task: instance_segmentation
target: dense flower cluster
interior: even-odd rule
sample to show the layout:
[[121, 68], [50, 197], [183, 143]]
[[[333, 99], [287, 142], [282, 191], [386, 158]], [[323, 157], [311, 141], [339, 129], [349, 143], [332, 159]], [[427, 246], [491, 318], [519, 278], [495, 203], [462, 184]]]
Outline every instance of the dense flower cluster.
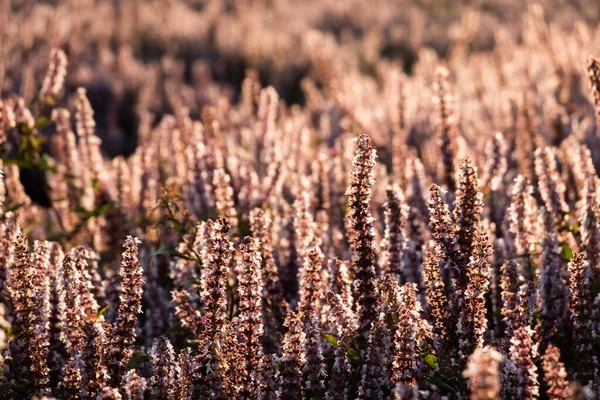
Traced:
[[357, 1], [140, 1], [0, 2], [0, 399], [340, 399], [594, 399], [600, 397], [600, 182], [600, 60], [594, 54], [600, 46], [600, 29], [585, 22], [599, 7], [580, 12], [574, 26], [550, 8], [507, 1], [497, 16], [523, 11], [523, 21], [502, 24], [487, 7], [466, 9], [457, 3], [443, 13], [462, 17], [427, 28], [439, 12], [417, 3], [398, 15], [396, 0], [377, 0], [379, 7], [366, 7]]

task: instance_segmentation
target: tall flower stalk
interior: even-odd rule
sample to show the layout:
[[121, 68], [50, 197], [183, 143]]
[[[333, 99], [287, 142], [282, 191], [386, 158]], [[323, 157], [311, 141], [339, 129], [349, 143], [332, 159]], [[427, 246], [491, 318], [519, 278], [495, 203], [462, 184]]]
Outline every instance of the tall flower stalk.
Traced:
[[141, 305], [144, 281], [143, 273], [139, 258], [138, 239], [129, 235], [123, 244], [124, 248], [119, 273], [122, 288], [119, 297], [119, 304], [117, 316], [110, 334], [108, 362], [112, 385], [117, 388], [126, 372], [127, 365], [133, 354], [133, 349], [136, 338], [136, 331], [138, 323], [138, 315], [142, 310]]
[[363, 133], [357, 140], [358, 146], [352, 164], [353, 168], [347, 193], [349, 214], [348, 218], [352, 231], [353, 239], [352, 244], [353, 252], [352, 265], [355, 282], [354, 290], [360, 325], [360, 330], [364, 338], [366, 334], [377, 317], [377, 301], [375, 261], [375, 235], [371, 210], [371, 188], [374, 183], [374, 170], [376, 163], [376, 153], [371, 144], [371, 139]]

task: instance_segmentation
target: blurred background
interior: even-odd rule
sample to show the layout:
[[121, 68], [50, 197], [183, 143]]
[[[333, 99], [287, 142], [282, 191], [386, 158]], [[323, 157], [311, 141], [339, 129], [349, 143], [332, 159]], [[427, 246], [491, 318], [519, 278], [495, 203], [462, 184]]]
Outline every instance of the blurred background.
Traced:
[[[255, 69], [262, 86], [273, 85], [286, 104], [304, 104], [307, 79], [319, 89], [327, 78], [319, 69], [320, 58], [315, 55], [315, 46], [335, 48], [336, 59], [356, 65], [362, 75], [376, 75], [378, 62], [386, 60], [399, 65], [408, 76], [421, 57], [433, 53], [441, 59], [450, 57], [453, 52], [486, 52], [494, 49], [500, 39], [523, 42], [525, 16], [531, 3], [519, 0], [443, 1], [437, 0], [408, 1], [396, 0], [361, 1], [357, 0], [261, 0], [144, 0], [102, 1], [88, 0], [48, 1], [0, 0], [0, 88], [3, 94], [18, 93], [29, 104], [35, 97], [48, 65], [48, 55], [52, 47], [60, 47], [66, 52], [69, 62], [64, 102], [67, 106], [71, 95], [77, 87], [84, 86], [94, 109], [98, 135], [103, 139], [103, 151], [107, 157], [130, 154], [135, 150], [137, 132], [155, 125], [163, 115], [183, 105], [188, 108], [191, 118], [200, 118], [205, 106], [228, 100], [237, 101], [247, 69]], [[576, 30], [578, 24], [594, 25], [600, 18], [600, 2], [579, 0], [544, 0], [537, 3], [549, 28], [567, 31]]]

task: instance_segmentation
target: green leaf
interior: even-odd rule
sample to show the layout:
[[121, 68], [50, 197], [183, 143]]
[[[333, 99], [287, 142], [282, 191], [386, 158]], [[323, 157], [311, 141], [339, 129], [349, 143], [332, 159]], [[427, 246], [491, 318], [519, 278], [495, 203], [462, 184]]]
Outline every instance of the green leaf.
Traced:
[[174, 200], [181, 201], [185, 201], [185, 199], [182, 195], [178, 194], [173, 194], [171, 198]]
[[349, 211], [348, 207], [344, 204], [342, 204], [341, 207], [342, 216], [346, 216], [347, 215]]
[[438, 377], [434, 376], [426, 376], [425, 379], [426, 380], [439, 388], [449, 392], [455, 392], [455, 389], [451, 386]]
[[101, 216], [103, 215], [112, 208], [112, 204], [110, 203], [105, 203], [101, 205], [93, 212], [94, 216]]
[[593, 297], [591, 298], [596, 298], [597, 295], [600, 294], [600, 282], [592, 282], [590, 285], [590, 291]]
[[36, 120], [35, 125], [34, 127], [37, 129], [42, 129], [52, 124], [52, 120], [44, 116], [42, 116]]
[[157, 227], [163, 223], [167, 222], [171, 222], [173, 226], [173, 228], [180, 232], [182, 225], [182, 224], [180, 221], [173, 217], [165, 217], [156, 223], [155, 227]]
[[428, 354], [424, 356], [424, 360], [427, 365], [431, 368], [433, 369], [437, 369], [438, 365], [436, 356], [432, 354]]
[[80, 207], [76, 207], [74, 211], [79, 214], [85, 215], [89, 215], [91, 212], [86, 209], [86, 208], [79, 206]]
[[14, 165], [21, 168], [26, 168], [28, 169], [33, 168], [33, 164], [30, 160], [18, 159], [4, 159], [3, 162], [6, 165]]
[[106, 305], [108, 306], [103, 307], [98, 313], [95, 318], [94, 321], [95, 323], [110, 307], [110, 305]]
[[200, 345], [200, 341], [196, 340], [188, 340], [187, 346], [193, 350], [195, 350], [197, 351]]
[[21, 384], [11, 381], [12, 382], [2, 383], [0, 385], [0, 394], [3, 394], [8, 392], [9, 391], [13, 391], [21, 393], [25, 393], [25, 386]]
[[82, 218], [88, 219], [89, 218], [96, 216], [100, 216], [104, 214], [113, 207], [111, 203], [104, 203], [94, 210], [91, 211], [86, 209], [82, 207], [77, 207], [75, 210], [76, 213], [81, 214]]
[[558, 227], [559, 232], [563, 232], [568, 231], [566, 232], [576, 233], [578, 232], [580, 227], [580, 223], [578, 222], [564, 221], [564, 223]]
[[360, 355], [358, 351], [353, 348], [349, 348], [347, 352], [348, 356], [353, 360], [358, 360], [360, 359]]
[[40, 160], [40, 168], [45, 171], [48, 171], [53, 173], [57, 173], [57, 171], [58, 171], [56, 166], [50, 163], [49, 159], [47, 156], [43, 156]]
[[26, 124], [22, 122], [19, 122], [16, 124], [16, 128], [17, 130], [22, 136], [27, 137], [31, 136], [32, 132], [32, 131]]
[[12, 212], [17, 210], [23, 206], [25, 204], [23, 203], [20, 203], [13, 205], [4, 212]]
[[180, 221], [175, 219], [172, 220], [173, 226], [173, 228], [178, 231], [181, 231], [182, 227], [182, 225]]
[[337, 347], [338, 343], [337, 339], [333, 336], [329, 334], [324, 334], [324, 336], [325, 340], [331, 344], [332, 346]]
[[159, 256], [157, 255], [167, 254], [179, 257], [186, 259], [190, 259], [190, 257], [180, 252], [174, 248], [172, 247], [164, 247], [159, 249], [152, 253], [152, 256]]
[[561, 256], [562, 256], [564, 260], [569, 260], [573, 258], [573, 250], [565, 243], [563, 244], [561, 244]]
[[46, 138], [43, 136], [36, 136], [29, 139], [31, 140], [31, 144], [34, 149], [35, 150], [39, 150], [44, 142], [46, 141]]
[[189, 277], [187, 280], [190, 284], [195, 286], [199, 286], [201, 285], [201, 281], [198, 279], [194, 277]]
[[142, 358], [148, 357], [147, 354], [143, 353], [139, 353], [135, 352], [132, 356], [127, 365], [129, 369], [135, 368], [139, 367], [138, 366], [141, 362]]

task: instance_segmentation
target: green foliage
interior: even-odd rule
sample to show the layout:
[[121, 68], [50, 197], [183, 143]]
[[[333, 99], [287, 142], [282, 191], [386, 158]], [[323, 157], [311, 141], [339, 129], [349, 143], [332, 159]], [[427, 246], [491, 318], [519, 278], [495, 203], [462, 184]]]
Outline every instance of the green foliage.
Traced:
[[127, 364], [127, 368], [130, 369], [138, 369], [140, 368], [142, 363], [146, 361], [144, 360], [149, 356], [145, 353], [135, 352], [131, 357], [128, 363]]
[[96, 217], [104, 215], [113, 207], [113, 204], [107, 202], [100, 205], [94, 210], [87, 210], [82, 207], [76, 207], [75, 212], [82, 216], [80, 217], [86, 221], [93, 217]]
[[560, 246], [561, 250], [561, 255], [564, 260], [568, 260], [567, 261], [572, 259], [574, 254], [572, 249], [570, 248], [568, 244], [564, 243], [563, 242]]
[[24, 385], [11, 381], [12, 382], [0, 383], [0, 395], [8, 394], [9, 393], [13, 392], [22, 393], [26, 393], [26, 389]]
[[194, 260], [194, 258], [188, 255], [184, 254], [180, 252], [176, 249], [172, 247], [162, 247], [152, 253], [153, 258], [155, 256], [166, 254], [192, 261]]
[[425, 380], [435, 386], [443, 390], [444, 391], [452, 393], [456, 392], [456, 389], [454, 388], [446, 382], [440, 377], [436, 375], [428, 375], [430, 376], [425, 376]]
[[52, 120], [44, 116], [41, 116], [36, 120], [34, 128], [40, 130], [45, 128], [49, 126], [53, 123]]
[[333, 336], [329, 334], [325, 334], [323, 335], [325, 339], [325, 340], [331, 344], [332, 346], [337, 347], [338, 343], [338, 340]]
[[93, 321], [94, 323], [98, 321], [98, 319], [112, 306], [108, 305], [106, 306], [105, 306], [100, 310], [99, 311], [95, 317]]
[[358, 361], [360, 358], [360, 354], [357, 350], [353, 348], [349, 348], [347, 352], [347, 354], [350, 358], [351, 360]]
[[438, 360], [436, 356], [432, 354], [428, 354], [423, 357], [424, 362], [431, 368], [435, 370], [438, 369]]

